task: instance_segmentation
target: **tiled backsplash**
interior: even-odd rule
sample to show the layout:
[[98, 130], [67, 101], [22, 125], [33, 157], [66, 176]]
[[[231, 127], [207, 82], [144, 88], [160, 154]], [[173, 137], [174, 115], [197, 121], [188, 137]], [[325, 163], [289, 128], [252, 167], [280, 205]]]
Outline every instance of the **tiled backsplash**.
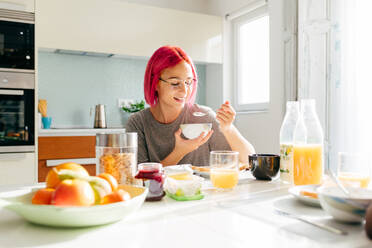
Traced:
[[[144, 99], [143, 92], [143, 79], [146, 66], [148, 60], [142, 59], [130, 59], [61, 54], [43, 51], [39, 52], [38, 67], [38, 83], [39, 99], [46, 99], [48, 102], [48, 115], [53, 118], [52, 127], [93, 127], [94, 117], [94, 106], [97, 104], [105, 104], [107, 123], [109, 127], [120, 127], [124, 126], [129, 114], [122, 111], [118, 106], [118, 98], [140, 100]], [[206, 65], [196, 65], [199, 78], [198, 93], [196, 102], [200, 104], [205, 104]]]

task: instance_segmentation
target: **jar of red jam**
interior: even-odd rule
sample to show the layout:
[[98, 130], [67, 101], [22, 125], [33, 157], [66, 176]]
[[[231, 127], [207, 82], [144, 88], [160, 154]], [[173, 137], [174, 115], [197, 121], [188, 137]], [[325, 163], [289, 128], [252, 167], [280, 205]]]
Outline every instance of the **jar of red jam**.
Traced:
[[159, 201], [164, 197], [165, 193], [163, 190], [163, 185], [165, 177], [165, 175], [163, 171], [162, 164], [158, 163], [142, 163], [138, 165], [138, 171], [135, 177], [136, 179], [140, 179], [143, 181], [143, 185], [148, 188], [149, 192], [146, 198], [146, 201]]

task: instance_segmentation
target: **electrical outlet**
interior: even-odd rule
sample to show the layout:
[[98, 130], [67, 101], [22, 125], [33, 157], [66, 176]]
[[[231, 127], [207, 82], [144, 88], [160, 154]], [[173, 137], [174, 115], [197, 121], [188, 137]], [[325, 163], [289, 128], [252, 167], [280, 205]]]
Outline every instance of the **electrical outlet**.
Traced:
[[135, 103], [136, 102], [132, 99], [123, 99], [119, 98], [118, 101], [118, 107], [121, 108], [125, 106], [126, 107], [130, 105], [131, 104]]

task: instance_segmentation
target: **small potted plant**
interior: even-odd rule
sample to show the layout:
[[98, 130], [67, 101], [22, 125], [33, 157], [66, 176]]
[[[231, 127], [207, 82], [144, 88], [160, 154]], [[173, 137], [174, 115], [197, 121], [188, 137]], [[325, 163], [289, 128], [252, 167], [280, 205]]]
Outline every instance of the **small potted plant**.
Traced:
[[131, 103], [127, 105], [122, 107], [122, 110], [128, 113], [134, 113], [139, 111], [143, 109], [144, 109], [145, 105], [144, 99], [139, 102]]

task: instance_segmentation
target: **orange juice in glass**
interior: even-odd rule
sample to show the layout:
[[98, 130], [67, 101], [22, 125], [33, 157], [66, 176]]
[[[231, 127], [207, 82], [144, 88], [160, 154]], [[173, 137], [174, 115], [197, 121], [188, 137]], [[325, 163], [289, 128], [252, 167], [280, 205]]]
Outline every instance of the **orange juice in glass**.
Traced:
[[371, 171], [369, 157], [364, 155], [352, 153], [338, 152], [338, 177], [341, 182], [346, 186], [353, 187], [367, 188], [370, 182], [371, 176]]
[[344, 185], [349, 186], [364, 188], [367, 188], [370, 182], [370, 176], [368, 175], [363, 175], [355, 173], [344, 172], [340, 172], [338, 176], [338, 178]]
[[219, 190], [225, 190], [232, 189], [236, 186], [238, 182], [239, 162], [239, 153], [234, 151], [212, 151], [210, 154], [210, 178], [213, 186]]
[[238, 171], [234, 169], [220, 169], [216, 168], [211, 170], [210, 178], [214, 187], [222, 189], [229, 189], [233, 188], [237, 185], [238, 181]]
[[322, 145], [318, 144], [309, 144], [307, 145], [295, 145], [293, 149], [294, 168], [293, 169], [293, 181], [295, 185], [321, 184], [323, 173], [323, 149]]

